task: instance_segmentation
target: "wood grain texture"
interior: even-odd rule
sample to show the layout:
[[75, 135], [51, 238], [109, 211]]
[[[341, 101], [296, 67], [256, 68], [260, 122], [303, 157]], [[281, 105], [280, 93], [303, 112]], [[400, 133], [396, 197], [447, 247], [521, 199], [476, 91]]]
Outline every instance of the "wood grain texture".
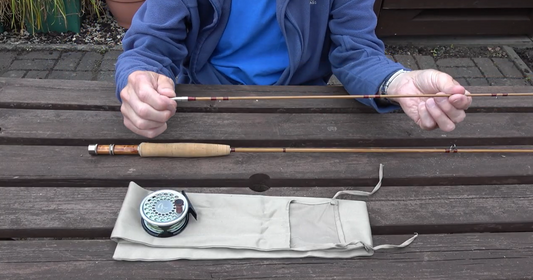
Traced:
[[11, 146], [1, 145], [0, 150], [0, 185], [29, 186], [111, 186], [123, 184], [133, 180], [156, 187], [171, 185], [178, 187], [194, 185], [200, 187], [251, 187], [258, 185], [273, 187], [348, 186], [374, 186], [377, 182], [379, 165], [384, 164], [384, 177], [383, 181], [385, 185], [413, 185], [417, 186], [430, 185], [481, 184], [514, 184], [533, 183], [533, 172], [531, 165], [533, 155], [525, 154], [440, 154], [429, 157], [425, 154], [327, 154], [234, 154], [230, 156], [213, 158], [142, 158], [134, 156], [89, 156], [86, 147], [40, 146]]
[[[252, 113], [244, 114], [221, 113], [217, 114], [201, 113], [182, 113], [174, 116], [168, 123], [168, 130], [150, 142], [203, 142], [219, 144], [228, 144], [234, 147], [306, 147], [315, 146], [338, 147], [379, 146], [395, 147], [404, 146], [441, 146], [448, 147], [453, 144], [461, 146], [478, 145], [529, 145], [533, 136], [533, 124], [529, 121], [533, 115], [528, 113], [472, 114], [453, 131], [448, 133], [440, 130], [426, 131], [421, 129], [406, 115], [385, 114], [381, 115], [361, 114], [271, 114]], [[50, 145], [137, 144], [148, 139], [130, 132], [124, 125], [120, 112], [31, 110], [14, 109], [0, 109], [0, 144]]]
[[[85, 81], [48, 80], [0, 78], [0, 92], [3, 96], [0, 100], [0, 108], [46, 109], [61, 110], [78, 110], [119, 111], [120, 104], [114, 94], [114, 85], [107, 82]], [[179, 103], [178, 112], [244, 112], [267, 113], [376, 113], [373, 109], [363, 105], [353, 100], [298, 100], [294, 101], [271, 100], [267, 101], [246, 101], [226, 102], [222, 101], [204, 102], [185, 102]], [[325, 87], [309, 86], [288, 86], [278, 87], [250, 86], [176, 85], [176, 93], [181, 96], [235, 96], [272, 95], [343, 95], [348, 94], [342, 86], [329, 86]], [[492, 98], [477, 98], [467, 112], [533, 112], [533, 102], [532, 98], [514, 97], [505, 97], [496, 100]], [[500, 93], [533, 92], [533, 87], [511, 87], [488, 86], [484, 87], [467, 87], [471, 93]]]
[[[107, 240], [57, 240], [35, 241], [0, 241], [0, 278], [5, 279], [23, 278], [28, 279], [98, 279], [102, 278], [137, 279], [261, 279], [265, 278], [286, 279], [531, 279], [533, 256], [533, 236], [528, 233], [519, 233], [497, 234], [480, 234], [428, 235], [422, 235], [408, 247], [403, 249], [378, 251], [371, 257], [351, 259], [324, 259], [314, 258], [292, 259], [257, 259], [210, 261], [137, 262], [120, 262], [112, 260], [115, 244]], [[374, 244], [399, 243], [410, 236], [375, 236]]]
[[[15, 79], [0, 79], [0, 159], [0, 240], [8, 238], [37, 238], [41, 240], [0, 241], [0, 279], [28, 278], [43, 279], [147, 278], [228, 279], [284, 278], [353, 279], [431, 279], [503, 279], [531, 278], [533, 256], [533, 185], [532, 154], [238, 154], [210, 159], [144, 158], [136, 156], [89, 156], [87, 144], [137, 144], [147, 140], [132, 133], [123, 126], [112, 84], [103, 82]], [[392, 243], [398, 245], [417, 231], [422, 235], [406, 249], [380, 251], [370, 258], [347, 260], [312, 259], [272, 260], [185, 261], [152, 263], [115, 262], [111, 258], [116, 244], [108, 240], [130, 180], [153, 190], [164, 188], [183, 189], [189, 192], [214, 192], [268, 195], [332, 197], [338, 190], [353, 189], [370, 191], [377, 182], [379, 163], [385, 165], [382, 189], [369, 198], [341, 196], [347, 199], [360, 199], [367, 202], [375, 244]], [[356, 101], [342, 100], [308, 100], [304, 102], [228, 102], [182, 103], [178, 114], [170, 122], [169, 130], [154, 142], [211, 142], [243, 147], [376, 146], [479, 146], [532, 145], [533, 130], [529, 122], [533, 108], [533, 99], [517, 98], [482, 98], [474, 101], [466, 121], [451, 133], [421, 131], [407, 117], [396, 114], [376, 115]], [[180, 95], [202, 96], [266, 94], [270, 95], [303, 94], [342, 94], [342, 87], [228, 87], [179, 85]], [[470, 92], [533, 92], [533, 87], [478, 87]], [[97, 240], [53, 240], [61, 237], [93, 239]], [[249, 188], [265, 190], [259, 194]]]
[[0, 78], [0, 93], [3, 97], [0, 101], [0, 107], [5, 108], [33, 108], [82, 110], [80, 109], [103, 110], [118, 110], [120, 104], [114, 96], [114, 88], [113, 83], [108, 82], [75, 80], [70, 81], [66, 80], [48, 79], [44, 80], [36, 79], [24, 79]]
[[491, 8], [533, 8], [533, 2], [528, 0], [509, 0], [505, 1], [497, 0], [486, 0], [482, 1], [474, 0], [431, 0], [427, 1], [415, 0], [383, 0], [382, 9], [468, 9]]
[[[342, 195], [340, 199], [366, 200], [373, 234], [378, 235], [384, 234], [443, 233], [531, 231], [533, 227], [533, 185], [505, 185], [499, 186], [453, 186], [383, 187], [371, 197], [365, 197]], [[101, 188], [86, 188], [0, 187], [0, 215], [2, 222], [0, 226], [0, 237], [106, 237], [110, 235], [127, 190], [127, 184], [116, 184], [115, 187]], [[354, 188], [335, 187], [327, 188], [310, 187], [292, 188], [273, 188], [261, 193], [254, 192], [245, 188], [196, 188], [192, 187], [176, 188], [170, 185], [165, 188], [184, 190], [189, 193], [218, 193], [278, 196], [333, 197], [337, 191]], [[148, 184], [140, 186], [153, 190], [159, 189]], [[356, 189], [371, 191], [367, 186]]]
[[521, 35], [533, 33], [533, 22], [530, 9], [490, 9], [486, 10], [450, 9], [415, 9], [409, 10], [405, 9], [397, 10], [385, 9], [380, 12], [380, 20], [376, 28], [376, 34], [381, 37], [391, 36], [440, 35], [458, 36], [461, 35]]

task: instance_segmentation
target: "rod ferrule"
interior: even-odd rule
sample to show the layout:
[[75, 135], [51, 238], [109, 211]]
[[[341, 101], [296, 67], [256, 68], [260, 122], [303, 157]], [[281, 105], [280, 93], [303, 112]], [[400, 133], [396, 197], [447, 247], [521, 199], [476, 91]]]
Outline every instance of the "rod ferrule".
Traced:
[[178, 97], [173, 97], [172, 99], [178, 102], [189, 101], [189, 97], [185, 96], [180, 96]]
[[88, 153], [91, 155], [97, 155], [97, 150], [98, 144], [92, 144], [88, 146]]

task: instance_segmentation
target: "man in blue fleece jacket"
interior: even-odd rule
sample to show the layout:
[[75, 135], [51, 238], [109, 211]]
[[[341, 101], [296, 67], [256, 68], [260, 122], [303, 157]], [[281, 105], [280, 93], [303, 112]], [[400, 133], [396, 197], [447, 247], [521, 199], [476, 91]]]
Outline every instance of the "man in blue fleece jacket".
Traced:
[[123, 41], [124, 52], [119, 56], [116, 66], [116, 96], [122, 103], [121, 109], [126, 127], [137, 134], [152, 138], [167, 130], [167, 120], [175, 114], [177, 103], [169, 98], [176, 96], [174, 83], [215, 84], [280, 85], [326, 85], [332, 74], [337, 77], [349, 94], [432, 94], [439, 93], [454, 94], [450, 97], [430, 98], [403, 98], [385, 102], [369, 99], [357, 99], [383, 114], [400, 108], [424, 130], [439, 128], [445, 131], [453, 130], [456, 124], [464, 120], [465, 112], [472, 102], [465, 89], [448, 75], [433, 69], [413, 71], [388, 59], [384, 54], [384, 44], [374, 35], [377, 21], [373, 8], [374, 0], [147, 0], [135, 15]]

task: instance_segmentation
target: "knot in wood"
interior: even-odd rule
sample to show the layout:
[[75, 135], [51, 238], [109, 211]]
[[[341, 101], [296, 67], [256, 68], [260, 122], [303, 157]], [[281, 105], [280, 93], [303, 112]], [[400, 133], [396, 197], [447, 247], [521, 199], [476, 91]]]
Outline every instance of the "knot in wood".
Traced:
[[249, 177], [250, 183], [250, 189], [256, 192], [263, 192], [271, 188], [268, 185], [270, 179], [269, 175], [261, 173], [257, 173], [259, 174], [253, 174], [253, 175]]

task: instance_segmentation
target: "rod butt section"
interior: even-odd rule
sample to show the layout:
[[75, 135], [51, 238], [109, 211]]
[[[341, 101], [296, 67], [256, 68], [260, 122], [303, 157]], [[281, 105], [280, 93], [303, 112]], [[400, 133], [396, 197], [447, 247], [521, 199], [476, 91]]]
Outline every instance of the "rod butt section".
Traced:
[[231, 150], [230, 145], [201, 143], [148, 143], [144, 142], [139, 145], [139, 155], [142, 157], [210, 157], [225, 156], [230, 154]]

